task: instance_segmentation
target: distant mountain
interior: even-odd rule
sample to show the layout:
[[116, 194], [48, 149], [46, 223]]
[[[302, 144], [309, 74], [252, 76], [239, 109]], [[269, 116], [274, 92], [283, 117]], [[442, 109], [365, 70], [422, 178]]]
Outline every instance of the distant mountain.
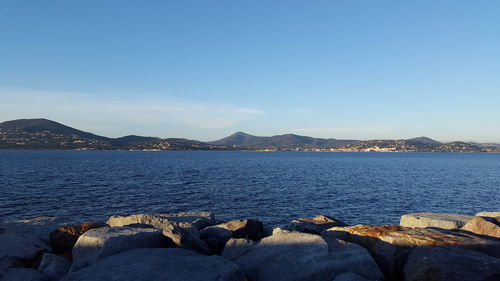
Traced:
[[51, 120], [41, 118], [37, 119], [21, 119], [3, 122], [4, 123], [0, 123], [0, 130], [9, 131], [18, 131], [35, 133], [36, 132], [48, 132], [68, 136], [74, 135], [83, 138], [99, 140], [106, 141], [111, 139], [109, 138], [78, 130]]
[[19, 119], [0, 123], [0, 149], [37, 149], [100, 150], [104, 149], [109, 150], [117, 149], [132, 150], [190, 150], [225, 149], [224, 147], [220, 147], [197, 141], [176, 138], [166, 139], [161, 139], [153, 137], [147, 137], [132, 135], [126, 136], [119, 138], [110, 138], [101, 136], [75, 129], [65, 125], [46, 119]]
[[416, 141], [425, 143], [436, 144], [441, 144], [441, 142], [437, 141], [427, 137], [421, 136], [423, 137], [419, 137], [408, 139], [408, 141]]
[[113, 144], [122, 145], [130, 143], [147, 142], [158, 140], [160, 140], [160, 138], [154, 137], [146, 137], [134, 135], [129, 135], [123, 137], [112, 139], [111, 141]]
[[353, 143], [358, 142], [357, 140], [344, 140], [330, 139], [316, 138], [291, 134], [277, 135], [269, 137], [254, 136], [243, 132], [237, 132], [227, 137], [219, 140], [208, 142], [213, 145], [217, 145], [252, 148], [280, 148], [284, 149], [305, 148], [330, 148]]

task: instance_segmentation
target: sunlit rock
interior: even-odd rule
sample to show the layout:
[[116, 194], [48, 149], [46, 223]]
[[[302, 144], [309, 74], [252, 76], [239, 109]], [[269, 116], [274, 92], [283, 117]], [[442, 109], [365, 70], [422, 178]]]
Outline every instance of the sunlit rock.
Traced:
[[116, 215], [109, 218], [107, 224], [112, 227], [140, 224], [150, 225], [161, 230], [172, 223], [178, 226], [185, 228], [196, 227], [198, 230], [215, 224], [215, 219], [212, 213], [208, 212], [182, 212], [184, 213], [170, 214], [137, 214], [126, 216], [122, 216]]
[[75, 245], [72, 252], [73, 256], [73, 263], [70, 272], [80, 269], [89, 265], [104, 257], [139, 248], [148, 248], [167, 247], [169, 242], [167, 238], [162, 235], [161, 230], [150, 228], [116, 227], [103, 227], [90, 230], [80, 236]]
[[462, 215], [458, 214], [427, 213], [412, 213], [401, 216], [400, 225], [406, 227], [412, 227], [427, 228], [432, 227], [444, 229], [459, 229], [469, 221], [473, 216]]
[[500, 217], [492, 218], [494, 217], [474, 217], [465, 224], [461, 229], [467, 231], [481, 235], [493, 237], [500, 238], [500, 220], [499, 222]]
[[[226, 251], [223, 256], [229, 257], [244, 270], [246, 275], [252, 280], [326, 280], [330, 281], [340, 274], [347, 272], [354, 272], [370, 280], [382, 280], [383, 276], [372, 258], [365, 249], [357, 245], [350, 247], [346, 245], [337, 245], [335, 249], [330, 252], [328, 243], [320, 236], [306, 233], [284, 231], [279, 229], [274, 229], [273, 235], [262, 239], [261, 242], [239, 252], [239, 256], [233, 252], [230, 256]], [[228, 245], [228, 250], [232, 247]]]
[[80, 236], [84, 233], [91, 229], [102, 227], [106, 227], [107, 224], [100, 222], [92, 222], [76, 225], [64, 226], [59, 228], [55, 230], [50, 233], [50, 244], [56, 253], [64, 253], [71, 252], [73, 247]]
[[286, 229], [293, 231], [296, 231], [314, 234], [319, 234], [323, 231], [329, 228], [334, 227], [340, 227], [347, 226], [344, 222], [335, 219], [324, 215], [319, 215], [311, 219], [301, 218], [297, 220], [293, 220]]

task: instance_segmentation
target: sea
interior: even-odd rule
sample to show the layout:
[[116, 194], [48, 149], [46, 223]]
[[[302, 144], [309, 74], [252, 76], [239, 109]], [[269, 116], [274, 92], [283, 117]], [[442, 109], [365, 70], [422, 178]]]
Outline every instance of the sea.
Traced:
[[500, 154], [470, 153], [293, 152], [217, 151], [50, 151], [0, 150], [0, 220], [26, 219], [42, 216], [58, 216], [71, 218], [81, 222], [103, 220], [114, 214], [155, 213], [172, 213], [190, 211], [210, 211], [220, 220], [254, 218], [274, 226], [284, 225], [294, 219], [322, 214], [330, 216], [350, 224], [398, 224], [401, 215], [414, 212], [435, 212], [473, 214], [482, 211], [500, 211]]

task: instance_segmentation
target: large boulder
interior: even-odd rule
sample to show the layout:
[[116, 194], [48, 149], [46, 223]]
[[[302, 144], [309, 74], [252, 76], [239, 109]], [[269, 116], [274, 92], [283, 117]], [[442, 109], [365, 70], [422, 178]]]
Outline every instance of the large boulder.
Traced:
[[351, 227], [335, 227], [323, 232], [323, 236], [340, 239], [356, 243], [363, 246], [368, 249], [386, 275], [389, 279], [398, 280], [403, 280], [403, 274], [402, 270], [407, 260], [408, 255], [415, 247], [422, 246], [455, 247], [458, 248], [464, 248], [482, 252], [494, 256], [500, 256], [500, 242], [496, 240], [485, 239], [479, 236], [470, 233], [446, 230], [441, 230], [426, 228], [411, 228], [394, 225], [375, 226], [365, 225], [360, 225]]
[[182, 212], [184, 213], [170, 214], [137, 214], [126, 216], [120, 216], [116, 215], [109, 218], [107, 224], [112, 227], [140, 224], [150, 225], [159, 229], [163, 229], [170, 224], [174, 224], [181, 227], [186, 228], [194, 227], [198, 229], [201, 229], [215, 224], [215, 219], [213, 214], [209, 212]]
[[343, 222], [335, 219], [324, 215], [319, 215], [311, 219], [304, 218], [300, 218], [297, 220], [293, 220], [286, 229], [293, 231], [296, 231], [314, 234], [319, 234], [323, 231], [328, 229], [332, 227], [343, 227], [348, 225]]
[[243, 269], [247, 277], [251, 280], [326, 280], [330, 281], [340, 274], [347, 272], [354, 272], [370, 280], [382, 280], [383, 276], [369, 253], [363, 248], [357, 245], [336, 245], [334, 250], [330, 249], [326, 241], [320, 236], [311, 234], [274, 229], [273, 235], [262, 239], [258, 244], [244, 248], [238, 253], [231, 250], [232, 245], [227, 245], [223, 255], [233, 261]]
[[404, 269], [405, 281], [487, 281], [500, 280], [500, 259], [495, 258], [478, 252], [461, 249], [456, 249], [440, 247], [418, 247], [411, 253]]
[[52, 254], [45, 253], [40, 264], [38, 268], [39, 271], [42, 272], [52, 280], [57, 281], [59, 280], [68, 273], [71, 267], [72, 263], [71, 261], [60, 256]]
[[158, 249], [138, 249], [103, 258], [96, 263], [87, 267], [69, 274], [61, 280], [66, 281], [117, 280], [124, 281], [141, 281], [158, 280], [181, 281], [189, 280], [194, 281], [242, 281], [246, 280], [243, 272], [233, 263], [219, 256], [209, 256], [201, 255], [195, 252], [182, 249]]
[[499, 221], [500, 217], [493, 218], [491, 217], [474, 217], [465, 224], [461, 229], [467, 231], [481, 235], [493, 237], [500, 238], [500, 223]]
[[169, 246], [169, 240], [162, 234], [161, 230], [150, 228], [118, 227], [103, 227], [90, 230], [80, 236], [72, 251], [73, 257], [73, 263], [70, 272], [80, 269], [89, 265], [104, 257], [114, 255], [121, 252], [139, 248], [156, 248]]
[[200, 237], [210, 248], [214, 254], [220, 254], [222, 251], [227, 241], [232, 238], [241, 238], [250, 239], [256, 241], [260, 239], [263, 235], [263, 225], [261, 221], [250, 219], [246, 219], [244, 220], [236, 220], [208, 227], [200, 231]]
[[0, 227], [0, 277], [11, 267], [21, 267], [28, 266], [37, 267], [43, 253], [51, 250], [47, 244], [31, 235], [27, 235], [24, 233], [17, 233]]
[[412, 213], [401, 216], [400, 225], [406, 227], [412, 227], [427, 228], [432, 227], [444, 229], [458, 229], [465, 225], [469, 220], [473, 218], [472, 216], [463, 215], [457, 214], [429, 213]]
[[102, 227], [106, 227], [107, 224], [100, 222], [89, 222], [84, 224], [64, 226], [59, 228], [55, 230], [50, 233], [50, 243], [55, 253], [64, 253], [71, 252], [73, 247], [80, 236], [84, 233], [91, 229]]
[[62, 226], [71, 224], [74, 220], [69, 218], [63, 217], [53, 217], [47, 216], [45, 217], [38, 217], [30, 219], [17, 220], [9, 221], [4, 221], [0, 223], [0, 228], [4, 228], [8, 229], [13, 232], [22, 233], [26, 236], [28, 235], [33, 236], [45, 242], [45, 243], [49, 243], [49, 234], [54, 230]]
[[50, 279], [41, 272], [34, 269], [28, 268], [10, 268], [4, 275], [0, 275], [0, 281], [49, 281]]

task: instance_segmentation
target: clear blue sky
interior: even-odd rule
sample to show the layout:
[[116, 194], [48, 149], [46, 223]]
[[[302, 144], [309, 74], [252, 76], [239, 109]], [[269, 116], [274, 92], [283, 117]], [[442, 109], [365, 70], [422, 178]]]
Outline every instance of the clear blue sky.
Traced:
[[500, 1], [493, 0], [345, 1], [200, 1], [78, 1], [0, 0], [0, 121], [22, 118], [44, 117], [81, 129], [108, 136], [132, 134], [214, 140], [240, 130], [260, 136], [290, 133], [320, 137], [365, 139], [382, 138], [406, 138], [424, 135], [443, 141], [453, 140], [500, 141]]

